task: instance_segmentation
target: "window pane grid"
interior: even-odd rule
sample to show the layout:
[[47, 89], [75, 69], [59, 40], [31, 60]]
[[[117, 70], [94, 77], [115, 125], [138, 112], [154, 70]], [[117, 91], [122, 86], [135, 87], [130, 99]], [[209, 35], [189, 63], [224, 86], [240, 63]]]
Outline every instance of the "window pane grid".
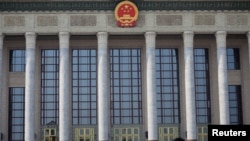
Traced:
[[196, 117], [197, 123], [210, 123], [211, 121], [211, 115], [210, 110], [211, 112], [210, 103], [210, 92], [209, 87], [210, 89], [209, 80], [209, 70], [208, 53], [208, 49], [201, 48], [197, 48], [195, 49], [194, 50], [194, 60], [195, 88], [196, 109]]
[[229, 70], [236, 70], [240, 69], [240, 59], [239, 48], [227, 48], [227, 66]]
[[142, 107], [141, 84], [141, 62], [140, 58], [141, 56], [140, 49], [110, 49], [110, 67], [111, 73], [110, 75], [111, 79], [110, 84], [111, 82], [111, 120], [112, 124], [138, 124], [142, 123]]
[[9, 140], [14, 141], [23, 141], [24, 139], [24, 102], [25, 92], [24, 88], [20, 87], [21, 88], [15, 87], [11, 87], [9, 91], [10, 92], [9, 95], [9, 116], [11, 120], [9, 120]]
[[243, 122], [242, 115], [242, 111], [241, 94], [241, 86], [237, 85], [229, 85], [229, 101], [230, 117], [230, 123], [233, 124], [242, 124]]
[[10, 50], [10, 59], [9, 63], [10, 61], [9, 70], [11, 72], [24, 72], [25, 70], [25, 50]]
[[41, 63], [41, 125], [58, 124], [59, 108], [58, 100], [59, 90], [59, 51], [57, 50], [42, 50]]
[[158, 48], [160, 49], [156, 49], [156, 85], [157, 97], [158, 117], [158, 123], [162, 124], [171, 123], [179, 123], [180, 121], [179, 116], [180, 118], [179, 99], [179, 90], [178, 61], [178, 56], [177, 49], [165, 48]]
[[72, 95], [72, 101], [73, 107], [72, 111], [73, 125], [90, 125], [97, 124], [97, 89], [96, 64], [96, 50], [94, 49], [84, 49], [78, 50], [74, 49], [72, 52], [72, 65], [73, 69], [72, 74], [72, 85], [73, 83], [72, 90], [73, 90]]

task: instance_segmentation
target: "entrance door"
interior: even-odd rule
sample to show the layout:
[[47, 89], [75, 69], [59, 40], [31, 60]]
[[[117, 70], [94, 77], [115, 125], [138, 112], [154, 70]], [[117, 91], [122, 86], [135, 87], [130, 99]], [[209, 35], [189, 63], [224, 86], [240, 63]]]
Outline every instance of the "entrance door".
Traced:
[[75, 141], [94, 141], [95, 134], [94, 133], [94, 128], [76, 128], [75, 131]]

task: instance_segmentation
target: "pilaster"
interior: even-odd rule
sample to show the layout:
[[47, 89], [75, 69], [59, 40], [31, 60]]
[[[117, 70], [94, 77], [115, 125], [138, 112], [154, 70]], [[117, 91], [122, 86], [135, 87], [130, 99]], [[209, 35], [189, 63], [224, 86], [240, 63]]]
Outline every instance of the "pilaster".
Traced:
[[25, 132], [24, 130], [25, 136], [25, 140], [34, 141], [35, 139], [35, 134], [34, 130], [35, 124], [35, 100], [35, 82], [36, 82], [34, 78], [35, 78], [35, 60], [36, 38], [36, 33], [34, 32], [27, 32], [25, 33], [26, 43], [26, 59], [25, 78]]
[[186, 31], [183, 33], [184, 47], [184, 58], [185, 76], [185, 91], [186, 105], [185, 103], [186, 111], [186, 126], [187, 136], [187, 140], [196, 140], [197, 136], [196, 135], [196, 116], [195, 99], [195, 95], [194, 76], [194, 67], [193, 42], [194, 32], [192, 31]]
[[248, 61], [249, 65], [250, 68], [250, 31], [248, 32], [247, 32], [248, 46], [248, 55], [249, 63]]
[[193, 44], [194, 32], [192, 31], [184, 31], [183, 35], [184, 47], [184, 48], [188, 47], [193, 48]]
[[60, 141], [67, 141], [71, 140], [70, 136], [71, 134], [70, 130], [71, 132], [70, 124], [71, 126], [70, 117], [71, 114], [70, 111], [71, 106], [69, 106], [70, 104], [70, 97], [71, 95], [69, 90], [70, 85], [69, 80], [70, 82], [69, 73], [70, 75], [69, 68], [70, 65], [69, 60], [69, 40], [70, 36], [69, 32], [60, 32], [59, 35], [60, 56], [59, 73], [59, 137]]
[[153, 141], [154, 141], [158, 140], [158, 136], [157, 115], [157, 101], [156, 97], [157, 97], [156, 92], [156, 88], [155, 65], [155, 49], [156, 43], [155, 45], [156, 39], [156, 33], [154, 32], [147, 32], [145, 33], [146, 51], [146, 80], [147, 98], [147, 116], [148, 122], [147, 120], [148, 130], [148, 140]]
[[0, 132], [1, 134], [3, 129], [2, 128], [2, 122], [3, 120], [1, 115], [3, 114], [2, 111], [2, 78], [3, 74], [2, 76], [3, 70], [2, 71], [3, 67], [2, 65], [3, 63], [3, 46], [4, 36], [1, 32], [0, 35]]
[[227, 33], [224, 31], [217, 31], [215, 35], [216, 36], [217, 50], [217, 58], [218, 76], [218, 89], [219, 105], [220, 123], [221, 124], [228, 124], [230, 123], [229, 118], [229, 101], [228, 90], [227, 71], [227, 65], [226, 46], [226, 37]]
[[108, 72], [108, 47], [108, 33], [106, 32], [99, 32], [97, 33], [98, 45], [98, 58], [97, 62], [98, 74], [98, 133], [99, 141], [106, 141], [110, 140], [109, 137], [109, 127], [110, 122], [109, 115], [109, 105], [108, 101], [109, 95], [109, 85], [108, 81], [109, 77]]
[[3, 49], [3, 45], [4, 35], [3, 33], [0, 33], [0, 49]]

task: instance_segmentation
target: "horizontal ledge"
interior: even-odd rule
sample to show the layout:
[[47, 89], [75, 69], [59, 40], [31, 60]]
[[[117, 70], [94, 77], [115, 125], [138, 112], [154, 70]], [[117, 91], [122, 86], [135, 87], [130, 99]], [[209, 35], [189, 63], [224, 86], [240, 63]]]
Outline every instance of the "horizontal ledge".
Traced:
[[[128, 32], [116, 31], [110, 30], [106, 30], [108, 31], [103, 31], [105, 32], [106, 32], [110, 35], [145, 35], [143, 34], [149, 31], [147, 30], [141, 30], [133, 32], [132, 31]], [[170, 31], [165, 31], [153, 30], [149, 30], [157, 33], [157, 35], [183, 35], [181, 34], [185, 31], [191, 31], [189, 30]], [[99, 32], [102, 32], [102, 31], [93, 31], [85, 32], [67, 31], [71, 34], [69, 35], [95, 35]], [[193, 31], [195, 35], [204, 34], [215, 34], [215, 33], [220, 30], [203, 31], [195, 30], [190, 30]], [[35, 31], [34, 32], [38, 35], [57, 35], [61, 32], [59, 31], [49, 32]], [[19, 35], [23, 35], [27, 32], [23, 31], [19, 31], [21, 32], [14, 31], [16, 32], [1, 32], [2, 34], [12, 36]], [[246, 34], [250, 31], [244, 30], [246, 31], [235, 31], [223, 30], [227, 32], [227, 34]]]
[[[92, 10], [114, 10], [118, 2], [110, 1], [76, 1], [60, 2], [56, 1], [58, 2], [0, 2], [0, 11], [55, 11], [71, 11]], [[138, 7], [139, 10], [245, 10], [249, 11], [250, 9], [250, 1], [141, 1], [139, 2], [135, 2], [135, 3]]]

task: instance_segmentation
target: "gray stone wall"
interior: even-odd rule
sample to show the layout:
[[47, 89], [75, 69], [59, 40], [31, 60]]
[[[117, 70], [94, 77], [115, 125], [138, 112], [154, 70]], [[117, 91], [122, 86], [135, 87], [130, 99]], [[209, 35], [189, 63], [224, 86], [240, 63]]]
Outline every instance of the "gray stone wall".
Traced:
[[225, 12], [221, 11], [195, 11], [191, 12], [179, 11], [140, 11], [138, 19], [135, 27], [131, 28], [119, 28], [116, 21], [115, 16], [113, 11], [79, 11], [81, 12], [73, 11], [67, 11], [63, 13], [54, 11], [52, 12], [47, 11], [43, 12], [26, 12], [2, 13], [0, 15], [0, 28], [2, 33], [9, 34], [23, 34], [28, 31], [33, 31], [39, 34], [41, 33], [56, 34], [61, 31], [68, 31], [74, 34], [89, 34], [96, 33], [99, 31], [106, 31], [110, 33], [121, 34], [128, 34], [143, 33], [147, 31], [155, 31], [159, 33], [181, 33], [186, 30], [191, 30], [197, 33], [213, 33], [217, 31], [224, 30], [230, 33], [246, 33], [250, 28], [250, 16], [248, 11], [229, 11]]

